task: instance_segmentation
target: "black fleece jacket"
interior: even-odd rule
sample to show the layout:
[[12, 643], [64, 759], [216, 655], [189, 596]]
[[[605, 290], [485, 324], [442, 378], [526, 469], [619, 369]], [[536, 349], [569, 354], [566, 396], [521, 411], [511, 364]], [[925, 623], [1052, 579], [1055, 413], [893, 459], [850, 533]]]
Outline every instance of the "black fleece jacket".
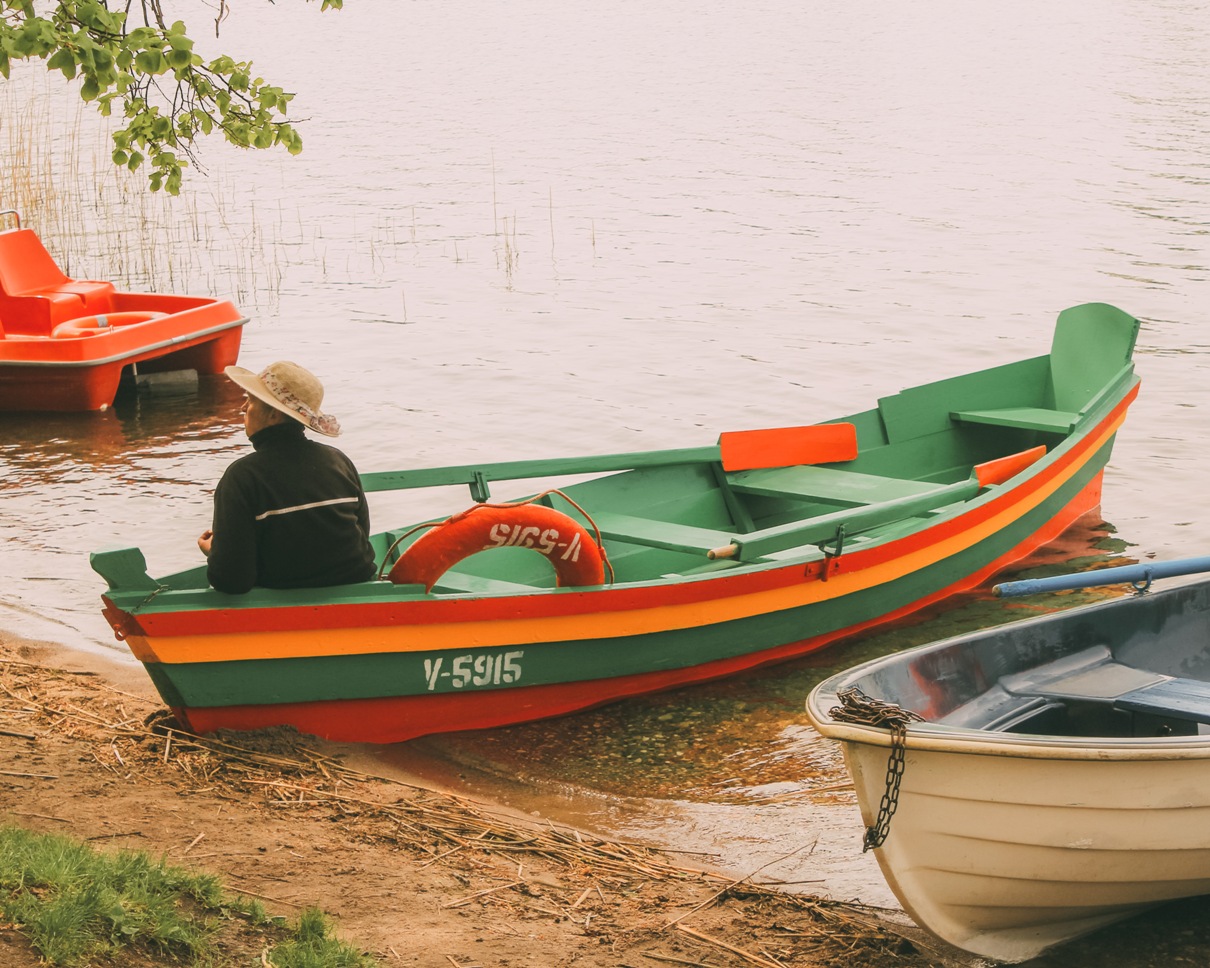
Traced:
[[255, 586], [278, 588], [327, 586], [370, 580], [375, 572], [374, 554], [370, 546], [368, 504], [354, 465], [340, 450], [305, 437], [301, 424], [293, 421], [268, 427], [250, 438], [255, 451], [229, 465], [214, 493], [213, 535], [207, 570], [209, 583], [219, 591], [243, 594]]

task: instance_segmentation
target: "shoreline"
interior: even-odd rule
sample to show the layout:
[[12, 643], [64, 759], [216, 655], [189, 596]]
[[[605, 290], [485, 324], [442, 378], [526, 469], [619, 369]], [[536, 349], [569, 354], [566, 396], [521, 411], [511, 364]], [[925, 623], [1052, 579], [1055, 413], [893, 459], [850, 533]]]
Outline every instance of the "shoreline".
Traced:
[[[376, 957], [380, 965], [431, 968], [631, 968], [659, 964], [847, 968], [989, 968], [990, 963], [940, 943], [894, 910], [783, 890], [753, 881], [760, 871], [736, 879], [674, 849], [619, 841], [482, 798], [451, 792], [394, 768], [387, 775], [370, 749], [319, 740], [287, 728], [200, 738], [176, 729], [140, 664], [0, 630], [0, 819], [32, 831], [71, 835], [100, 849], [132, 849], [219, 876], [229, 890], [261, 900], [271, 912], [290, 916], [317, 905], [335, 920], [336, 935]], [[1045, 953], [1028, 968], [1159, 968], [1210, 961], [1210, 895], [1171, 903]], [[17, 927], [2, 925], [0, 949], [11, 968], [37, 968], [41, 964]]]
[[[201, 739], [175, 729], [142, 669], [55, 643], [0, 633], [0, 718], [8, 767], [0, 773], [0, 816], [27, 829], [71, 835], [103, 849], [131, 848], [217, 874], [231, 890], [247, 894], [286, 915], [315, 904], [335, 918], [338, 935], [389, 965], [613, 968], [663, 962], [684, 964], [888, 966], [962, 965], [964, 960], [940, 949], [914, 925], [892, 922], [881, 909], [773, 889], [697, 866], [675, 852], [615, 841], [490, 803], [365, 771], [372, 758], [345, 744], [331, 744], [284, 729]], [[20, 944], [20, 933], [11, 927], [0, 928], [6, 946]]]

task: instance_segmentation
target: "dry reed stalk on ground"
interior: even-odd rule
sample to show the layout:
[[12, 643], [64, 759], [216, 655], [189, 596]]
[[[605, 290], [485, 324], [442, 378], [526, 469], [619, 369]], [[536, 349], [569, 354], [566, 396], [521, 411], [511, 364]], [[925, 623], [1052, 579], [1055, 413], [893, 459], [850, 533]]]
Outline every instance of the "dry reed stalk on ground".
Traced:
[[[17, 660], [11, 650], [0, 645], [0, 718], [16, 717], [30, 731], [17, 734], [32, 741], [51, 731], [88, 743], [98, 767], [123, 777], [153, 783], [185, 781], [194, 788], [244, 799], [256, 797], [269, 808], [328, 813], [364, 841], [388, 844], [426, 858], [427, 864], [461, 865], [461, 871], [491, 877], [490, 863], [515, 871], [509, 882], [476, 889], [445, 906], [499, 904], [582, 925], [585, 932], [602, 929], [637, 884], [702, 883], [711, 893], [685, 914], [663, 926], [756, 965], [777, 966], [780, 959], [810, 957], [813, 964], [924, 964], [893, 959], [906, 942], [877, 923], [875, 909], [805, 895], [785, 894], [760, 885], [674, 864], [655, 849], [598, 838], [577, 830], [503, 813], [481, 802], [349, 768], [338, 759], [308, 747], [304, 737], [289, 729], [231, 736], [197, 736], [177, 727], [157, 705], [144, 722], [130, 716], [126, 706], [133, 697], [72, 673], [47, 670]], [[747, 922], [763, 910], [770, 926], [759, 953], [681, 923], [708, 908], [725, 904], [741, 907]], [[528, 878], [522, 873], [525, 859], [557, 865], [579, 882], [555, 887], [548, 879]], [[658, 944], [664, 929], [653, 926], [649, 938]], [[781, 924], [792, 919], [793, 931]]]

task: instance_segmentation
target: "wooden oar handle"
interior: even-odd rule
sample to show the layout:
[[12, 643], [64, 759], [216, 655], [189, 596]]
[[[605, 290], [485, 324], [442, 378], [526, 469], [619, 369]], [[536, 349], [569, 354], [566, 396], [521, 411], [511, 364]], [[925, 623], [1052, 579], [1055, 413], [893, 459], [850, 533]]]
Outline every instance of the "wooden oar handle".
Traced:
[[734, 557], [738, 552], [738, 547], [734, 544], [730, 544], [717, 548], [708, 551], [706, 557], [710, 560], [728, 559]]

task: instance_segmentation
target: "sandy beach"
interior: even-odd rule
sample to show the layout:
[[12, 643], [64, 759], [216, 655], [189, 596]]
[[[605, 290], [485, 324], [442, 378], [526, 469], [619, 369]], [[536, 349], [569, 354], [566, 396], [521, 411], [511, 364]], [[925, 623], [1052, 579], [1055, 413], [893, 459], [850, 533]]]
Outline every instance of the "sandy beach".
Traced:
[[[618, 842], [393, 777], [375, 776], [370, 757], [286, 730], [198, 739], [175, 729], [141, 670], [50, 644], [0, 635], [0, 811], [6, 822], [34, 830], [68, 834], [106, 849], [135, 849], [220, 875], [229, 888], [256, 897], [272, 912], [288, 915], [318, 905], [335, 918], [339, 935], [389, 965], [617, 968], [624, 965], [893, 965], [906, 967], [963, 963], [954, 953], [935, 948], [915, 926], [888, 919], [881, 910], [778, 891], [755, 875], [740, 882], [703, 868], [702, 859]], [[1, 927], [5, 964], [15, 968], [40, 964], [16, 928]]]

